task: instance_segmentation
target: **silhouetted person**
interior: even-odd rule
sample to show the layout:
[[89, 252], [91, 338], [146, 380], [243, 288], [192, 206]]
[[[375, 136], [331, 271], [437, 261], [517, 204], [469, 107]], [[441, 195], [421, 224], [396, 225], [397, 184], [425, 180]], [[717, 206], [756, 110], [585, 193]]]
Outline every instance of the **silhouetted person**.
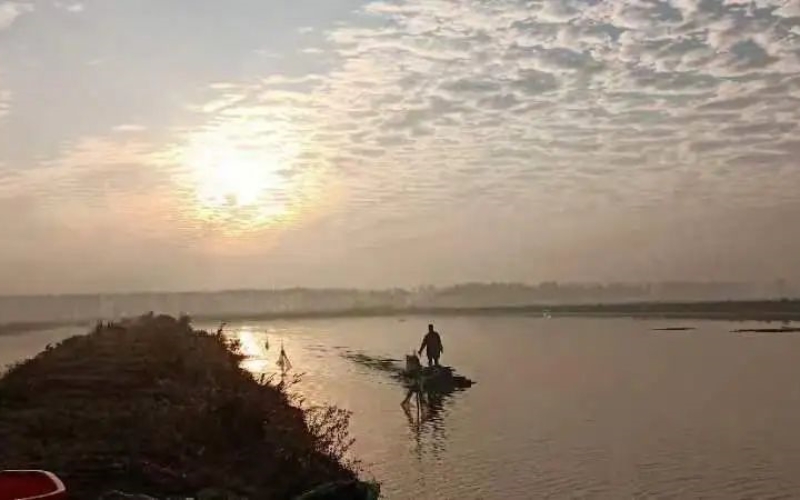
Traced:
[[434, 329], [433, 325], [429, 323], [428, 329], [418, 353], [421, 354], [423, 350], [426, 350], [426, 354], [428, 359], [428, 366], [433, 366], [431, 365], [439, 366], [439, 360], [440, 356], [443, 351], [443, 347], [440, 335]]

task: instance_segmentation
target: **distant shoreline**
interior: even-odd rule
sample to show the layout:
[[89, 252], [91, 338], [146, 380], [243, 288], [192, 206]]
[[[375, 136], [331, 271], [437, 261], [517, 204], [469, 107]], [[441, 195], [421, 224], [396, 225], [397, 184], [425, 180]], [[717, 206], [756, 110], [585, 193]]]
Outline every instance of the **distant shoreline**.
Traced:
[[[777, 322], [800, 321], [800, 300], [756, 301], [670, 302], [644, 302], [608, 304], [503, 306], [483, 307], [451, 307], [373, 308], [348, 309], [329, 311], [312, 311], [217, 314], [196, 313], [191, 315], [195, 321], [248, 321], [373, 317], [440, 316], [495, 316], [508, 315], [512, 316], [591, 317], [625, 317], [639, 319], [666, 319]], [[83, 320], [0, 323], [0, 336], [68, 326], [83, 326], [93, 323], [97, 319], [87, 318]]]
[[30, 322], [13, 322], [0, 324], [0, 336], [20, 334], [28, 332], [53, 329], [72, 326], [77, 327], [85, 326], [90, 322], [87, 320], [80, 320], [70, 321], [66, 320], [64, 321]]

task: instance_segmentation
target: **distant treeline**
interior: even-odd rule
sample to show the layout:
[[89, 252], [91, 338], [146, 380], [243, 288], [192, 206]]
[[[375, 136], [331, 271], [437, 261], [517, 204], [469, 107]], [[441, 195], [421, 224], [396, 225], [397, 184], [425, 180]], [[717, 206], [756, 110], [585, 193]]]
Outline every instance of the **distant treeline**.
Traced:
[[[546, 282], [536, 285], [509, 283], [470, 283], [447, 287], [420, 287], [412, 289], [359, 290], [355, 289], [304, 289], [248, 290], [208, 292], [99, 294], [0, 297], [0, 324], [40, 322], [68, 322], [118, 318], [153, 311], [175, 314], [187, 313], [199, 318], [244, 317], [281, 317], [426, 313], [465, 312], [540, 312], [545, 308], [572, 314], [600, 313], [621, 314], [648, 312], [703, 311], [715, 314], [745, 307], [742, 303], [759, 304], [774, 313], [786, 304], [764, 300], [800, 296], [794, 288], [781, 281], [770, 284], [673, 282], [669, 283], [631, 284], [626, 283], [594, 284]], [[784, 304], [779, 307], [766, 304]]]
[[428, 307], [388, 308], [382, 307], [328, 311], [303, 311], [280, 313], [265, 313], [219, 316], [199, 314], [195, 319], [204, 320], [265, 320], [352, 317], [433, 316], [494, 316], [517, 315], [548, 318], [567, 317], [622, 317], [658, 319], [697, 319], [743, 321], [800, 321], [800, 300], [793, 299], [775, 300], [694, 302], [646, 302], [606, 304], [502, 306], [486, 307]]

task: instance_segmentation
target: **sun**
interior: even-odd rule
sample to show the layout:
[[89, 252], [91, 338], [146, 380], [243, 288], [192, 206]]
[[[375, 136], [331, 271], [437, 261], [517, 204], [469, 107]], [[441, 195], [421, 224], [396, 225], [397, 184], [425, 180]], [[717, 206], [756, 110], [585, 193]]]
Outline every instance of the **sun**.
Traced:
[[183, 184], [191, 193], [195, 219], [229, 234], [239, 234], [287, 224], [293, 217], [300, 191], [297, 185], [287, 173], [295, 158], [290, 151], [269, 141], [255, 140], [244, 131], [237, 129], [233, 133], [229, 130], [217, 130], [195, 136], [187, 146], [183, 161], [186, 171]]
[[278, 174], [279, 166], [271, 158], [249, 158], [240, 152], [233, 150], [207, 151], [195, 166], [196, 187], [198, 200], [202, 205], [211, 208], [234, 207], [243, 207], [274, 203], [276, 196], [287, 187], [285, 180]]
[[254, 118], [249, 115], [241, 118], [222, 117], [196, 130], [187, 130], [166, 161], [178, 166], [172, 176], [186, 229], [205, 234], [224, 235], [228, 242], [236, 241], [237, 248], [250, 242], [264, 243], [263, 235], [277, 236], [312, 219], [336, 201], [337, 185], [328, 174], [329, 166], [326, 160], [318, 155], [312, 141], [285, 122]]

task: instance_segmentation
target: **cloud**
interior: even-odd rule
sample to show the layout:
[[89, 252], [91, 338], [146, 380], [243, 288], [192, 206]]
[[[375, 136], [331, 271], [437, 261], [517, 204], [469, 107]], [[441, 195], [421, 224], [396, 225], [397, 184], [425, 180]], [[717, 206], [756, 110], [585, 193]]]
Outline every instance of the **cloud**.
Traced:
[[[0, 87], [0, 119], [1, 119], [8, 114], [10, 108], [11, 96], [11, 92], [8, 90]], [[0, 84], [2, 84], [2, 81], [0, 81]]]
[[[763, 205], [783, 213], [783, 198], [763, 195], [800, 184], [800, 170], [793, 168], [798, 148], [795, 137], [800, 116], [800, 40], [796, 2], [782, 0], [732, 1], [659, 0], [569, 1], [398, 0], [369, 2], [349, 20], [331, 26], [294, 29], [308, 45], [296, 47], [299, 54], [325, 54], [326, 66], [303, 72], [221, 78], [192, 95], [187, 117], [152, 145], [137, 142], [155, 128], [122, 123], [106, 136], [67, 145], [60, 162], [48, 166], [66, 192], [106, 185], [116, 191], [167, 183], [177, 189], [169, 197], [173, 207], [196, 207], [199, 185], [226, 184], [213, 176], [198, 180], [197, 166], [212, 162], [238, 171], [258, 184], [269, 185], [259, 199], [292, 215], [292, 225], [255, 224], [257, 230], [336, 253], [370, 257], [347, 242], [369, 248], [400, 239], [415, 248], [426, 248], [409, 227], [451, 242], [468, 237], [481, 220], [482, 238], [520, 246], [525, 239], [555, 241], [552, 248], [571, 249], [567, 232], [596, 231], [595, 222], [604, 218], [607, 228], [620, 217], [636, 228], [640, 213], [729, 213]], [[172, 222], [179, 231], [213, 231], [241, 220], [240, 229], [265, 217], [249, 204], [239, 208], [229, 194], [210, 197], [223, 216], [177, 208]], [[261, 165], [270, 175], [253, 174], [250, 165]], [[50, 177], [25, 181], [45, 186]], [[92, 164], [106, 165], [107, 170], [87, 167]]]
[[33, 5], [29, 3], [17, 2], [4, 2], [0, 4], [0, 31], [10, 28], [17, 19], [24, 14], [32, 12], [34, 9]]
[[75, 14], [83, 12], [86, 10], [85, 4], [78, 2], [66, 2], [56, 1], [54, 4], [55, 7], [69, 13]]
[[147, 130], [146, 126], [134, 124], [121, 124], [112, 128], [112, 132], [125, 133], [130, 133], [143, 132]]
[[[423, 179], [435, 172], [443, 187], [453, 164], [481, 161], [475, 150], [488, 148], [503, 153], [492, 157], [492, 169], [517, 177], [539, 159], [563, 166], [549, 182], [580, 195], [586, 165], [600, 166], [610, 174], [600, 180], [608, 191], [617, 191], [621, 163], [636, 169], [640, 187], [631, 186], [628, 198], [633, 203], [669, 203], [669, 191], [654, 192], [650, 185], [678, 183], [685, 170], [712, 169], [730, 161], [763, 163], [763, 157], [747, 157], [741, 136], [758, 135], [762, 141], [777, 143], [789, 134], [799, 117], [791, 91], [782, 88], [782, 80], [796, 70], [800, 45], [785, 3], [770, 5], [776, 9], [753, 11], [743, 4], [701, 4], [677, 0], [665, 2], [532, 2], [525, 6], [515, 2], [464, 1], [457, 4], [416, 1], [370, 3], [364, 10], [371, 23], [337, 28], [327, 36], [342, 61], [321, 86], [314, 105], [349, 135], [330, 135], [330, 146], [341, 158], [344, 150], [376, 145], [387, 150], [376, 164], [411, 161], [426, 168], [405, 167]], [[530, 189], [528, 195], [544, 207], [551, 192], [546, 182]], [[728, 171], [726, 185], [748, 182], [746, 171]], [[435, 160], [424, 150], [429, 144], [441, 152]], [[768, 120], [781, 110], [784, 126]], [[620, 150], [643, 153], [633, 157], [619, 157]], [[500, 183], [495, 193], [500, 198], [509, 187]], [[652, 129], [660, 131], [657, 137], [643, 137]], [[715, 202], [728, 203], [721, 191]], [[570, 140], [554, 140], [557, 132]]]

